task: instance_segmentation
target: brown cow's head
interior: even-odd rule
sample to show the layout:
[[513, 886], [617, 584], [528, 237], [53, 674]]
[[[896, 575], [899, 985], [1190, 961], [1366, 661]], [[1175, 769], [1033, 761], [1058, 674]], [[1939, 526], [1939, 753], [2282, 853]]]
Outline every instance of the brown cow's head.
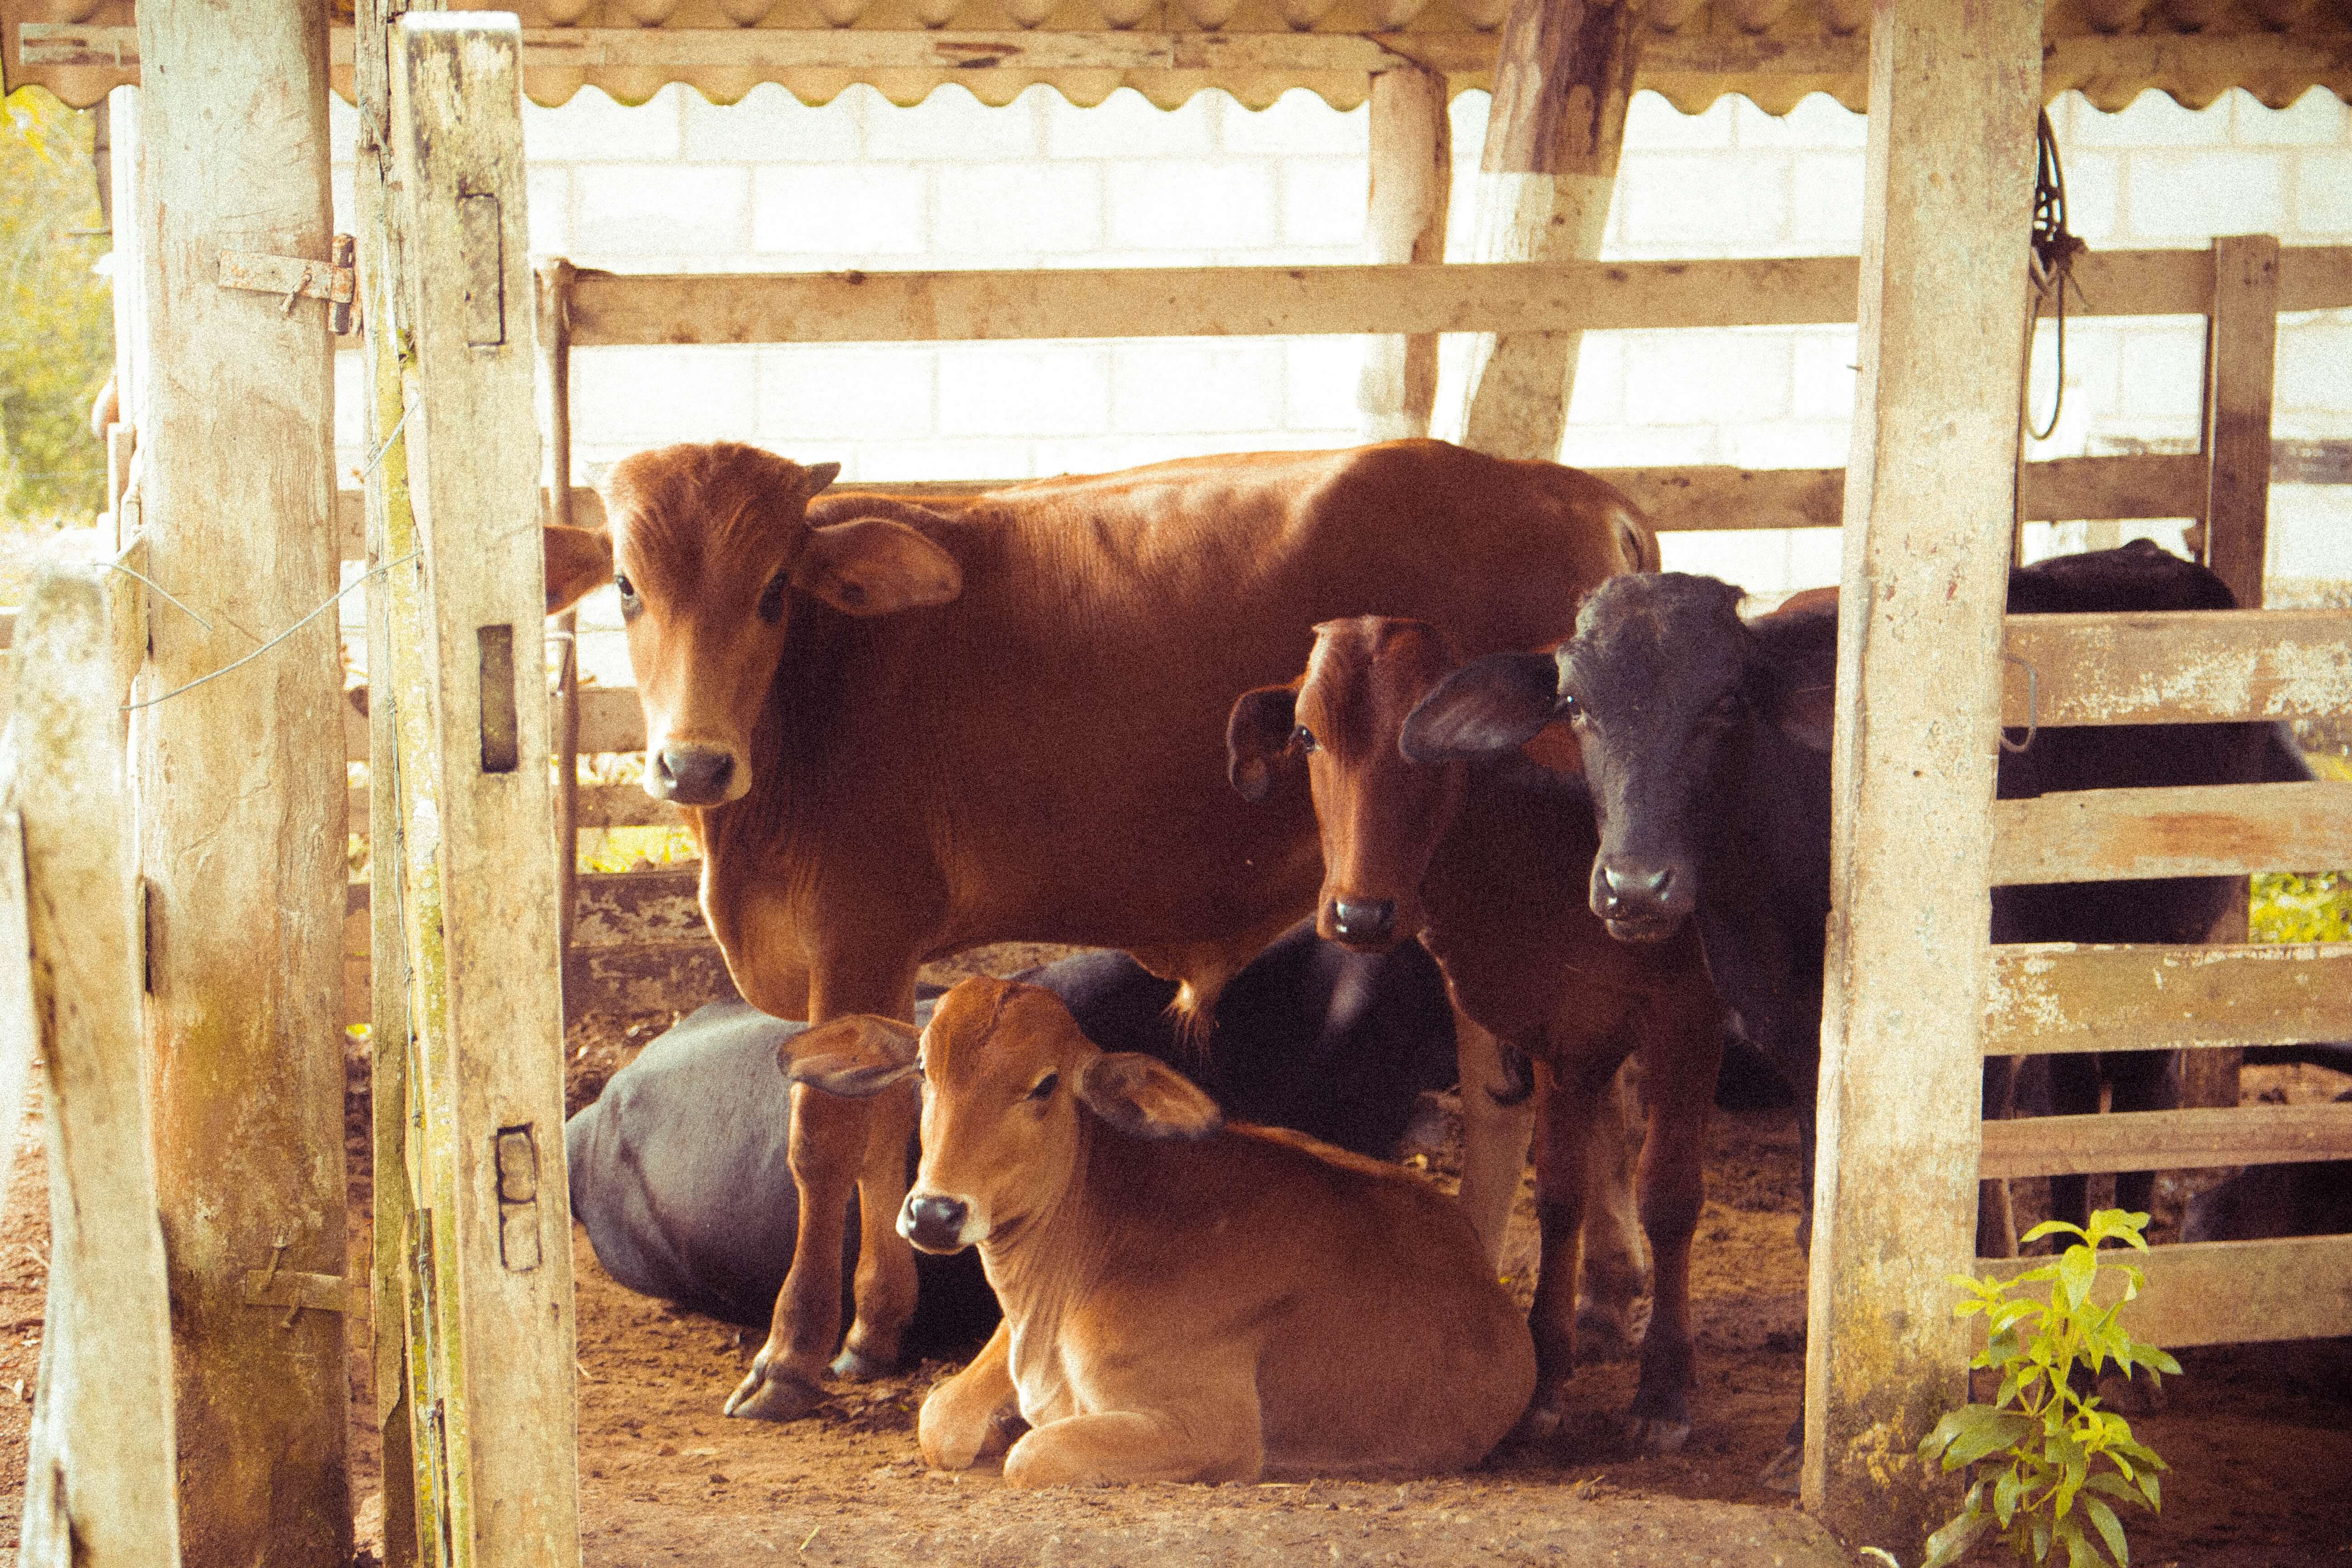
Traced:
[[607, 579], [616, 582], [646, 727], [646, 792], [685, 805], [709, 806], [740, 798], [751, 786], [750, 737], [782, 658], [792, 617], [817, 603], [855, 616], [875, 616], [950, 601], [961, 591], [961, 571], [945, 549], [903, 521], [870, 516], [811, 527], [808, 503], [838, 474], [837, 463], [804, 467], [749, 446], [716, 443], [677, 446], [634, 455], [614, 467], [603, 486], [610, 532], [551, 527], [546, 535], [548, 607], [554, 614]]
[[1423, 764], [1409, 761], [1398, 747], [1402, 726], [1413, 706], [1457, 664], [1442, 634], [1423, 622], [1368, 616], [1322, 623], [1304, 678], [1296, 686], [1256, 689], [1239, 698], [1228, 721], [1229, 777], [1245, 798], [1263, 798], [1277, 764], [1305, 765], [1318, 818], [1326, 870], [1317, 916], [1318, 934], [1360, 951], [1386, 951], [1420, 931], [1418, 891], [1435, 847], [1459, 811], [1466, 785], [1466, 764], [1455, 760]]
[[1222, 1115], [1210, 1097], [1163, 1062], [1133, 1053], [1105, 1053], [1087, 1040], [1061, 1000], [1049, 991], [1008, 981], [974, 977], [943, 996], [927, 1031], [867, 1015], [840, 1018], [803, 1032], [782, 1047], [785, 1070], [793, 1079], [851, 1097], [871, 1094], [913, 1072], [923, 1079], [920, 1167], [898, 1219], [898, 1231], [921, 1250], [948, 1254], [975, 1244], [1008, 1242], [1055, 1206], [1068, 1187], [1077, 1163], [1081, 1107], [1123, 1134], [1153, 1138], [1200, 1139], [1222, 1127]]

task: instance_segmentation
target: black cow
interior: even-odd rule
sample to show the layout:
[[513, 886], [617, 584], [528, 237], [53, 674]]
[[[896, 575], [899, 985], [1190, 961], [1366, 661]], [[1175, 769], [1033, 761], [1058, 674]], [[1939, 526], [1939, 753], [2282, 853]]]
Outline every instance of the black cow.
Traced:
[[[566, 1125], [572, 1204], [604, 1268], [625, 1287], [741, 1325], [765, 1328], [793, 1253], [798, 1199], [786, 1158], [792, 1089], [778, 1066], [777, 1047], [807, 1026], [776, 1019], [739, 1001], [701, 1008], [657, 1038]], [[1454, 1020], [1435, 963], [1415, 944], [1381, 955], [1360, 955], [1316, 939], [1311, 920], [1292, 930], [1233, 980], [1220, 999], [1213, 1033], [1198, 1045], [1182, 1038], [1167, 1012], [1176, 990], [1118, 952], [1084, 952], [1020, 976], [1061, 995], [1089, 1038], [1108, 1050], [1144, 1051], [1191, 1072], [1234, 1119], [1292, 1128], [1372, 1158], [1392, 1156], [1422, 1090], [1445, 1088], [1454, 1078]], [[917, 1255], [920, 1284], [908, 1354], [942, 1355], [976, 1344], [995, 1323], [995, 1303], [971, 1252], [948, 1258]]]
[[[1574, 637], [1553, 654], [1498, 654], [1469, 664], [1415, 709], [1402, 741], [1409, 756], [1489, 755], [1520, 745], [1554, 719], [1569, 721], [1578, 740], [1601, 834], [1588, 890], [1592, 908], [1622, 941], [1656, 941], [1696, 915], [1712, 974], [1740, 1030], [1790, 1080], [1797, 1094], [1810, 1200], [1830, 862], [1829, 734], [1836, 652], [1835, 612], [1812, 606], [1746, 623], [1737, 614], [1742, 590], [1712, 578], [1664, 573], [1611, 578], [1584, 601]], [[2023, 752], [2000, 757], [1998, 794], [2010, 799], [2059, 790], [2308, 778], [2298, 751], [2275, 724], [2042, 729]], [[2229, 878], [1995, 889], [1991, 935], [1994, 942], [2203, 942], [2231, 896]], [[2205, 569], [2144, 542], [2052, 561], [2011, 572], [2008, 605], [2016, 613], [2230, 608], [2229, 589]], [[2162, 1102], [2171, 1058], [2138, 1052], [2053, 1071], [2053, 1110], [2095, 1110], [2098, 1070], [2114, 1079], [2118, 1110]], [[2118, 1178], [2125, 1206], [2145, 1206], [2148, 1174]], [[1987, 1066], [1996, 1110], [2008, 1100], [2006, 1063]], [[2079, 1177], [2053, 1195], [2082, 1215]]]

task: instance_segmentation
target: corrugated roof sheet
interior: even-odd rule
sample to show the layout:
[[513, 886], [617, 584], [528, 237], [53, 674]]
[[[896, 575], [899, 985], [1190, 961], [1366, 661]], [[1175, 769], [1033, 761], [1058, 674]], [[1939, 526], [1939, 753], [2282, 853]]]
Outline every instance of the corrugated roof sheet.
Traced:
[[[1364, 100], [1370, 74], [1408, 59], [1447, 72], [1453, 91], [1486, 88], [1507, 0], [531, 0], [517, 8], [525, 28], [525, 90], [535, 102], [558, 105], [589, 84], [625, 102], [642, 101], [670, 82], [685, 82], [723, 104], [770, 80], [816, 104], [861, 81], [904, 105], [952, 80], [995, 105], [1042, 81], [1085, 106], [1126, 85], [1170, 109], [1206, 88], [1223, 89], [1255, 109], [1301, 87], [1344, 109]], [[2200, 108], [2234, 86], [2281, 107], [2316, 85], [2352, 98], [2352, 0], [2053, 0], [2046, 20], [2045, 91], [2079, 89], [2100, 109], [2119, 109], [2150, 88]], [[1868, 0], [1649, 0], [1637, 80], [1692, 113], [1733, 92], [1778, 115], [1814, 90], [1864, 107]], [[137, 36], [130, 0], [0, 0], [0, 70], [8, 88], [37, 82], [78, 107], [137, 77]], [[352, 35], [346, 12], [332, 34], [336, 90], [350, 96]]]

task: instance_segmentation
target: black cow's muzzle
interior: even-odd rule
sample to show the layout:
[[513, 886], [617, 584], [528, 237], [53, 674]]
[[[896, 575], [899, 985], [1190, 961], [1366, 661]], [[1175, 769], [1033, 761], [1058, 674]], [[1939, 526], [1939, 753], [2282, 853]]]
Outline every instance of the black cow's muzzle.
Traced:
[[961, 1200], [934, 1194], [909, 1193], [903, 1204], [896, 1226], [900, 1235], [918, 1249], [939, 1255], [961, 1251], [967, 1244], [963, 1233], [969, 1215], [968, 1205]]
[[1604, 857], [1596, 858], [1591, 881], [1590, 904], [1594, 913], [1604, 921], [1612, 936], [1623, 942], [1656, 942], [1668, 937], [1690, 913], [1696, 903], [1696, 876], [1670, 863], [1652, 864]]

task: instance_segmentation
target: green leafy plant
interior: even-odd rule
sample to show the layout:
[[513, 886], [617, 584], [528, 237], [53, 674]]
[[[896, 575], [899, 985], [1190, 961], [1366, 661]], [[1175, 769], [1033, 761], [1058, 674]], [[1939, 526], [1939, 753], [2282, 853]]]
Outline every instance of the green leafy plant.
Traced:
[[[1985, 1316], [1989, 1344], [1970, 1363], [2002, 1374], [1997, 1398], [1991, 1405], [1972, 1403], [1945, 1415], [1919, 1449], [1948, 1471], [1978, 1466], [1961, 1511], [1930, 1537], [1923, 1568], [1955, 1563], [1978, 1538], [1995, 1529], [2025, 1562], [2047, 1564], [2062, 1548], [2068, 1568], [2106, 1568], [2095, 1534], [2117, 1565], [2128, 1565], [2128, 1551], [2115, 1501], [2158, 1510], [2163, 1460], [2133, 1437], [2128, 1422], [2073, 1385], [2078, 1365], [2095, 1376], [2112, 1363], [2123, 1372], [2179, 1373], [2179, 1363], [2163, 1350], [2132, 1340], [2116, 1321], [2121, 1305], [2137, 1295], [2145, 1278], [2134, 1265], [2101, 1263], [2100, 1243], [2113, 1238], [2144, 1252], [2147, 1215], [2111, 1209], [2095, 1213], [2087, 1229], [2055, 1220], [2036, 1226], [2021, 1240], [2066, 1232], [2078, 1238], [2055, 1260], [2007, 1279], [1953, 1276], [1969, 1296], [1955, 1307], [1956, 1317]], [[2122, 1296], [2113, 1306], [2093, 1304], [2094, 1287], [2103, 1268], [2123, 1275]]]

